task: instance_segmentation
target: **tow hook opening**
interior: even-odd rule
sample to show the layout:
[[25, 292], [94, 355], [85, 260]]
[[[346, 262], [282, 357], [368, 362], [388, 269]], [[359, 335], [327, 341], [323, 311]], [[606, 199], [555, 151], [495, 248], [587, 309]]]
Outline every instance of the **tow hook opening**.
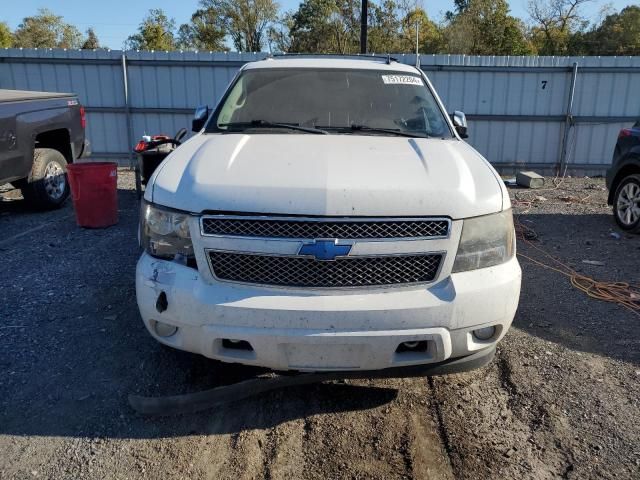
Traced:
[[222, 344], [223, 348], [228, 349], [239, 350], [250, 351], [254, 351], [250, 343], [246, 341], [242, 340], [230, 339], [222, 339]]
[[156, 310], [157, 310], [159, 314], [167, 310], [168, 306], [168, 301], [166, 293], [163, 290], [159, 295], [156, 301]]
[[410, 342], [404, 342], [399, 345], [396, 350], [396, 353], [413, 352], [424, 352], [428, 351], [428, 341], [412, 341]]

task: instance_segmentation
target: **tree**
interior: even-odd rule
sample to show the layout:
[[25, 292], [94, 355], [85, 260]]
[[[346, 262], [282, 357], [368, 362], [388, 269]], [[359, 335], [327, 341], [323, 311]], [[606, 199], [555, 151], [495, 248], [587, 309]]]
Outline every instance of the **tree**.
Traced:
[[[281, 26], [272, 30], [270, 36], [277, 48], [292, 52], [315, 53], [334, 53], [338, 54], [355, 53], [360, 51], [360, 27], [361, 5], [360, 0], [303, 0], [297, 11], [287, 13], [281, 22]], [[429, 19], [419, 0], [382, 0], [378, 3], [370, 1], [368, 15], [368, 40], [367, 51], [381, 53], [414, 52], [416, 43], [416, 23], [419, 27], [419, 51], [438, 52], [442, 45], [442, 33], [439, 27]]]
[[278, 4], [273, 0], [201, 0], [201, 8], [208, 11], [211, 17], [220, 19], [216, 23], [221, 31], [230, 37], [235, 48], [239, 51], [247, 51], [260, 52], [265, 44], [269, 28], [278, 19]]
[[87, 31], [87, 36], [84, 42], [81, 47], [83, 49], [91, 49], [95, 50], [101, 48], [97, 36], [91, 26]]
[[270, 52], [285, 53], [291, 51], [292, 40], [290, 33], [293, 26], [293, 12], [287, 12], [282, 15], [280, 19], [272, 24], [268, 29], [267, 38]]
[[289, 52], [310, 53], [334, 53], [339, 54], [354, 53], [359, 51], [359, 39], [360, 5], [359, 1], [353, 0], [304, 0], [296, 12], [290, 15], [290, 27], [289, 31], [290, 41]]
[[525, 28], [522, 21], [509, 15], [509, 8], [506, 0], [469, 0], [465, 7], [452, 17], [444, 32], [447, 44], [446, 49], [448, 53], [453, 53], [477, 55], [527, 55], [533, 52], [532, 47], [525, 37]]
[[360, 0], [337, 0], [338, 14], [332, 18], [336, 34], [336, 40], [338, 43], [339, 52], [343, 53], [355, 53], [360, 51], [360, 40], [361, 10], [361, 4]]
[[569, 47], [571, 54], [598, 55], [625, 55], [635, 56], [640, 55], [640, 6], [628, 6], [619, 12], [607, 15], [601, 23], [588, 32], [584, 33], [579, 32], [572, 40]]
[[65, 24], [62, 31], [62, 36], [57, 46], [59, 48], [75, 49], [80, 48], [83, 42], [82, 34], [80, 32], [76, 27], [71, 25]]
[[82, 36], [76, 27], [64, 22], [62, 16], [55, 15], [49, 9], [39, 9], [38, 14], [32, 17], [25, 17], [14, 33], [14, 46], [25, 48], [79, 48], [82, 44]]
[[[290, 44], [289, 51], [297, 53], [336, 53], [338, 47], [336, 43], [334, 27], [335, 18], [338, 14], [337, 3], [333, 0], [303, 0], [297, 11], [290, 15], [290, 27], [289, 32]], [[339, 28], [340, 33], [344, 30]]]
[[137, 50], [153, 50], [166, 51], [175, 50], [176, 46], [176, 40], [174, 36], [175, 26], [175, 21], [167, 17], [162, 9], [150, 9], [147, 15], [139, 26], [136, 34], [129, 36], [125, 44], [127, 48]]
[[380, 5], [371, 2], [368, 14], [368, 46], [367, 51], [385, 53], [396, 52], [400, 51], [399, 46], [399, 39], [398, 35], [401, 27], [401, 22], [397, 14], [398, 5], [392, 0], [383, 0]]
[[448, 11], [444, 14], [447, 21], [452, 21], [455, 17], [455, 16], [465, 12], [469, 5], [470, 0], [454, 0], [454, 11]]
[[225, 44], [225, 38], [226, 34], [220, 18], [215, 10], [208, 8], [198, 9], [192, 16], [190, 23], [181, 25], [178, 31], [178, 36], [177, 47], [184, 49], [211, 50], [221, 51], [228, 50]]
[[399, 9], [400, 25], [400, 33], [397, 52], [415, 52], [416, 32], [416, 23], [418, 27], [419, 47], [419, 51], [423, 53], [438, 53], [442, 51], [444, 47], [443, 42], [444, 39], [442, 29], [428, 18], [426, 11], [416, 2], [405, 2], [400, 4]]
[[587, 23], [580, 14], [580, 6], [592, 0], [530, 0], [528, 7], [529, 14], [535, 23], [531, 30], [532, 41], [540, 55], [564, 55], [568, 53], [568, 48], [572, 35], [585, 27]]
[[9, 27], [5, 22], [0, 22], [0, 48], [10, 48], [13, 44], [13, 36]]

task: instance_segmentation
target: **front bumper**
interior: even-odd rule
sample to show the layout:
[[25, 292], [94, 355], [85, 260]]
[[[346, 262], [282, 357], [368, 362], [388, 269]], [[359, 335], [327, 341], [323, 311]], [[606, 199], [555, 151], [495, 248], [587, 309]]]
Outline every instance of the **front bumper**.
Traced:
[[[172, 262], [155, 259], [144, 252], [138, 263], [136, 284], [138, 305], [146, 327], [157, 340], [170, 346], [223, 361], [262, 366], [278, 370], [321, 371], [348, 371], [373, 370], [416, 365], [437, 364], [490, 349], [503, 337], [512, 322], [519, 301], [521, 270], [515, 258], [502, 265], [468, 272], [453, 274], [435, 284], [417, 287], [359, 290], [352, 291], [290, 290], [205, 281], [197, 270]], [[494, 338], [479, 342], [471, 332], [485, 326], [496, 326]], [[155, 328], [156, 321], [179, 327], [171, 337], [158, 337]], [[400, 343], [422, 341], [420, 350], [397, 351]], [[163, 291], [167, 299], [166, 310], [156, 308], [158, 297]], [[238, 348], [230, 340], [248, 342], [252, 350]]]

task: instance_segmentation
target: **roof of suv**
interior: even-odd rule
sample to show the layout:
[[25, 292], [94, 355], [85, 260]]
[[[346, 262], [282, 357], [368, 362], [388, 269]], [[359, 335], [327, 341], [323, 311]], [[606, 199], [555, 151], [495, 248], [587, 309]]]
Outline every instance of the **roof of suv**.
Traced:
[[274, 57], [263, 60], [248, 63], [244, 66], [244, 70], [271, 68], [311, 68], [318, 69], [323, 68], [338, 69], [379, 70], [400, 72], [419, 73], [415, 67], [393, 61], [389, 63], [383, 58], [377, 57], [372, 57], [368, 58], [364, 55], [362, 58], [346, 57], [342, 58], [336, 57], [307, 57], [291, 55], [291, 56]]

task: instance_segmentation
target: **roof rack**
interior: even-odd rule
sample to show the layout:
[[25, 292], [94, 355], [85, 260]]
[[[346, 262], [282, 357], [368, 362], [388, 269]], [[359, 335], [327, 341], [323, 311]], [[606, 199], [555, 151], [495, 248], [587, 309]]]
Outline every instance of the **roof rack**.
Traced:
[[313, 54], [301, 53], [278, 53], [268, 55], [267, 58], [276, 58], [281, 59], [286, 57], [305, 58], [314, 58], [318, 57], [331, 58], [350, 58], [362, 60], [368, 60], [375, 59], [384, 60], [388, 65], [392, 62], [398, 63], [397, 59], [388, 55], [387, 56], [371, 54], [342, 54], [320, 53]]

